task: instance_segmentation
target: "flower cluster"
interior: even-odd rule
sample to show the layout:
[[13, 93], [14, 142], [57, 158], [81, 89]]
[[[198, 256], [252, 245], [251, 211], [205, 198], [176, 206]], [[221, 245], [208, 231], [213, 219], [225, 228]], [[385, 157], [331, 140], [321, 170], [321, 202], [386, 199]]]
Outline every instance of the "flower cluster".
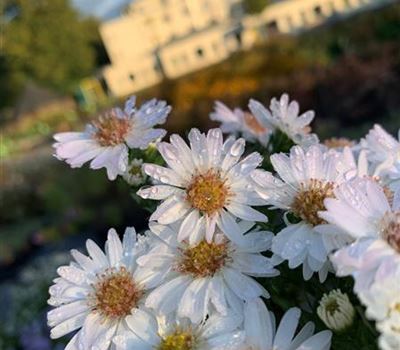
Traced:
[[[109, 230], [104, 251], [90, 239], [86, 245], [88, 255], [72, 250], [74, 261], [58, 268], [58, 275], [50, 289], [48, 321], [53, 339], [77, 330], [65, 349], [82, 349], [233, 350], [328, 350], [331, 345], [332, 331], [315, 329], [314, 323], [300, 321], [301, 310], [291, 304], [297, 300], [282, 300], [286, 290], [273, 281], [281, 279], [289, 287], [292, 272], [299, 276], [294, 288], [314, 284], [325, 292], [318, 305], [305, 295], [298, 306], [316, 315], [339, 336], [353, 327], [357, 315], [348, 295], [332, 288], [326, 279], [339, 280], [333, 276], [351, 276], [355, 279], [354, 292], [366, 307], [366, 317], [375, 321], [380, 334], [379, 345], [383, 349], [400, 349], [400, 143], [378, 125], [360, 142], [334, 138], [322, 144], [309, 126], [314, 117], [314, 112], [299, 113], [299, 105], [285, 94], [279, 100], [274, 98], [268, 109], [253, 99], [249, 104], [249, 112], [237, 108], [232, 110], [218, 101], [210, 118], [221, 123], [221, 127], [203, 133], [196, 129], [190, 130], [187, 141], [175, 133], [166, 141], [161, 141], [167, 132], [152, 127], [164, 122], [170, 110], [166, 103], [153, 100], [136, 109], [134, 98], [129, 99], [124, 110], [115, 109], [91, 124], [83, 133], [56, 134], [55, 154], [73, 167], [79, 167], [91, 159], [91, 169], [105, 167], [110, 181], [120, 176], [133, 188], [136, 200], [151, 211], [147, 232], [139, 234], [132, 228], [127, 228], [121, 240], [114, 229]], [[274, 314], [267, 309], [266, 301], [274, 311], [280, 310], [283, 316], [276, 330]], [[246, 141], [254, 143], [253, 152], [246, 152]], [[304, 327], [295, 335], [299, 321]], [[151, 205], [152, 200], [157, 201], [157, 208]], [[223, 133], [231, 134], [224, 140]]]

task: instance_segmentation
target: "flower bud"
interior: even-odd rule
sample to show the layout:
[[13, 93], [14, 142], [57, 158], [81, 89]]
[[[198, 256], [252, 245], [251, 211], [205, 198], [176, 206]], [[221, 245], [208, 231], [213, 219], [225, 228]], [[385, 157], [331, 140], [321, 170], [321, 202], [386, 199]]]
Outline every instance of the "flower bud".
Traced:
[[353, 322], [355, 312], [354, 308], [349, 299], [347, 294], [343, 293], [338, 289], [333, 290], [328, 294], [324, 294], [319, 303], [320, 304], [317, 309], [317, 313], [320, 318], [325, 324], [329, 328], [335, 331], [341, 331], [351, 326]]

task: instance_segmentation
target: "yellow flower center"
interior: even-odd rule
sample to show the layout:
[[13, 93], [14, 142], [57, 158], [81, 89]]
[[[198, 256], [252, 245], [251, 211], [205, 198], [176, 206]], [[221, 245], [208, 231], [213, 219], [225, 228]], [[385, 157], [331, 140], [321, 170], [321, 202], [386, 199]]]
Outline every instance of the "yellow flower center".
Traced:
[[118, 117], [115, 110], [111, 110], [106, 115], [100, 116], [98, 120], [93, 122], [93, 124], [96, 129], [95, 135], [94, 137], [101, 146], [113, 146], [124, 143], [124, 139], [129, 130], [131, 126], [129, 119]]
[[395, 212], [389, 212], [385, 214], [382, 220], [381, 224], [382, 230], [381, 232], [382, 236], [394, 250], [398, 253], [400, 253], [400, 211]]
[[328, 301], [325, 306], [326, 311], [332, 315], [333, 315], [338, 311], [340, 311], [340, 307], [338, 303], [335, 299], [332, 299]]
[[384, 185], [383, 187], [382, 185], [383, 191], [390, 205], [392, 205], [394, 198], [394, 193], [388, 186]]
[[327, 198], [333, 198], [334, 196], [333, 190], [335, 185], [331, 182], [325, 182], [315, 179], [311, 179], [307, 185], [302, 184], [299, 192], [293, 201], [291, 209], [294, 214], [309, 224], [315, 226], [326, 223], [323, 219], [318, 216], [318, 212], [325, 210], [324, 201]]
[[132, 308], [136, 307], [143, 294], [143, 290], [136, 284], [131, 275], [123, 266], [118, 270], [110, 269], [100, 276], [100, 279], [94, 286], [93, 304], [92, 308], [108, 318], [117, 319], [124, 317], [130, 314]]
[[400, 313], [400, 302], [398, 303], [396, 303], [393, 308], [394, 311]]
[[185, 332], [177, 330], [173, 333], [165, 337], [161, 342], [157, 349], [158, 350], [195, 350], [195, 338], [191, 332], [187, 331]]
[[186, 191], [187, 199], [191, 206], [199, 210], [205, 214], [211, 215], [224, 207], [229, 196], [229, 188], [225, 185], [225, 181], [222, 180], [218, 172], [211, 169], [204, 174], [198, 175], [193, 178]]
[[220, 243], [208, 242], [204, 240], [194, 246], [190, 246], [185, 249], [182, 249], [181, 256], [176, 268], [179, 272], [197, 277], [203, 277], [212, 276], [224, 266], [228, 258], [228, 246], [226, 242]]
[[328, 139], [326, 139], [323, 144], [329, 148], [343, 148], [347, 146], [350, 147], [354, 146], [354, 142], [347, 138], [342, 137], [340, 138], [333, 137]]
[[142, 176], [142, 169], [141, 165], [134, 165], [129, 169], [129, 173], [134, 176]]
[[255, 117], [251, 113], [245, 112], [244, 115], [244, 121], [248, 128], [254, 132], [256, 134], [263, 134], [267, 129], [261, 125]]

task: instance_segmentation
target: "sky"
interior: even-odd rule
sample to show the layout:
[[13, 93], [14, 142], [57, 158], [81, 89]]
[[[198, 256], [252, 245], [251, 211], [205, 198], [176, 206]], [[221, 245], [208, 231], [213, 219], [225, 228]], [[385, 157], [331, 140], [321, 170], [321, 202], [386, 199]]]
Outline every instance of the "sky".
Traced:
[[101, 19], [104, 20], [110, 19], [118, 16], [123, 8], [128, 4], [134, 0], [71, 0], [73, 5], [84, 15], [92, 15]]

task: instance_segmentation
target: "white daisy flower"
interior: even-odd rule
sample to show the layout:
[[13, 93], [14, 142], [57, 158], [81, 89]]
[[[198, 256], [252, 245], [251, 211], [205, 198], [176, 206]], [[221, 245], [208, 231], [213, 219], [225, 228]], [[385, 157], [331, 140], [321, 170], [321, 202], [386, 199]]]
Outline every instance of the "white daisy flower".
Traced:
[[[363, 146], [367, 148], [369, 152], [369, 157], [373, 162], [378, 163], [384, 162], [388, 158], [392, 158], [393, 161], [400, 157], [400, 144], [398, 140], [397, 140], [380, 126], [379, 124], [375, 124], [373, 128], [369, 132], [366, 136], [363, 142]], [[400, 141], [400, 134], [399, 139]]]
[[248, 141], [252, 142], [256, 141], [265, 146], [269, 143], [271, 131], [263, 126], [261, 124], [254, 115], [239, 108], [235, 108], [234, 110], [229, 109], [226, 105], [219, 101], [216, 100], [214, 110], [210, 115], [210, 119], [221, 123], [220, 127], [222, 132], [236, 135], [240, 134]]
[[300, 115], [299, 114], [299, 104], [295, 101], [289, 102], [289, 97], [287, 94], [283, 94], [279, 100], [273, 98], [270, 103], [270, 108], [269, 110], [256, 100], [251, 99], [249, 103], [249, 108], [252, 113], [257, 119], [263, 127], [273, 131], [278, 130], [285, 134], [296, 144], [307, 147], [313, 144], [318, 144], [319, 140], [316, 134], [310, 133], [310, 124], [314, 118], [315, 114], [314, 111], [308, 111]]
[[[268, 250], [271, 244], [272, 232], [252, 230], [244, 236], [243, 245], [239, 246], [228, 240], [220, 233], [215, 233], [215, 239], [211, 242], [203, 240], [193, 245], [186, 242], [178, 243], [177, 236], [178, 224], [166, 226], [153, 223], [150, 226], [151, 232], [159, 238], [147, 254], [138, 259], [138, 263], [143, 269], [143, 274], [154, 280], [163, 280], [162, 284], [150, 293], [146, 300], [146, 306], [153, 309], [162, 314], [168, 314], [176, 311], [179, 317], [187, 317], [196, 323], [205, 319], [206, 315], [216, 310], [223, 315], [229, 314], [230, 310], [238, 314], [242, 313], [243, 300], [248, 300], [260, 296], [269, 297], [268, 292], [250, 276], [261, 277], [270, 277], [278, 275], [279, 271], [275, 270], [269, 258], [265, 257], [259, 253]], [[241, 232], [247, 232], [253, 224], [246, 222], [240, 222]]]
[[162, 129], [154, 129], [153, 126], [164, 123], [171, 109], [164, 101], [158, 101], [154, 99], [146, 102], [138, 110], [135, 106], [135, 97], [131, 97], [126, 103], [123, 111], [119, 108], [115, 108], [103, 115], [97, 120], [87, 126], [85, 132], [66, 132], [55, 134], [53, 138], [57, 141], [54, 145], [55, 151], [55, 156], [61, 160], [64, 160], [73, 168], [81, 167], [84, 163], [91, 161], [90, 166], [93, 169], [99, 169], [105, 167], [107, 171], [108, 179], [113, 180], [119, 175], [123, 175], [126, 171], [128, 167], [128, 150], [131, 148], [146, 149], [150, 142], [157, 140], [165, 135], [166, 131]]
[[339, 289], [335, 289], [337, 290], [333, 290], [327, 294], [324, 294], [320, 301], [317, 309], [317, 313], [320, 318], [328, 328], [337, 331], [341, 331], [349, 327], [353, 324], [355, 314], [355, 310], [346, 293], [342, 293]]
[[329, 224], [319, 216], [318, 212], [324, 209], [324, 199], [334, 196], [334, 188], [344, 180], [343, 176], [350, 167], [342, 153], [332, 150], [326, 151], [318, 145], [313, 145], [306, 151], [298, 146], [291, 147], [290, 156], [282, 153], [271, 155], [271, 162], [280, 178], [275, 177], [271, 173], [256, 169], [252, 176], [256, 184], [256, 190], [265, 200], [266, 204], [271, 205], [275, 208], [279, 208], [295, 215], [300, 221], [294, 224], [285, 219], [287, 227], [280, 231], [273, 239], [272, 250], [276, 256], [284, 260], [288, 260], [290, 269], [303, 265], [303, 275], [305, 279], [311, 278], [313, 272], [318, 272], [321, 281], [325, 280], [330, 266], [327, 256], [330, 251], [346, 244], [349, 238], [338, 228]]
[[382, 321], [376, 323], [376, 327], [381, 333], [379, 340], [379, 345], [382, 350], [396, 350], [400, 349], [400, 314], [398, 303], [397, 308], [395, 312], [392, 313], [389, 317]]
[[351, 275], [355, 278], [355, 288], [357, 292], [368, 289], [373, 282], [391, 275], [394, 271], [394, 267], [400, 264], [400, 192], [395, 193], [394, 197], [388, 198], [384, 190], [376, 181], [356, 178], [341, 185], [334, 190], [334, 198], [325, 199], [325, 205], [326, 211], [320, 213], [321, 218], [339, 227], [353, 237], [354, 243], [337, 251], [331, 258], [336, 268], [337, 275]]
[[[236, 218], [251, 221], [267, 222], [267, 217], [250, 206], [261, 205], [261, 201], [253, 188], [248, 176], [262, 163], [262, 157], [255, 152], [242, 159], [246, 142], [242, 139], [235, 140], [231, 138], [223, 142], [221, 129], [211, 129], [207, 135], [201, 133], [196, 129], [192, 129], [189, 134], [190, 148], [179, 135], [171, 135], [170, 143], [164, 142], [159, 143], [157, 147], [167, 164], [168, 168], [153, 164], [143, 164], [145, 173], [161, 184], [139, 190], [138, 195], [146, 199], [164, 200], [150, 218], [162, 224], [168, 224], [183, 219], [179, 232], [179, 238], [183, 239], [190, 235], [196, 236], [204, 235], [210, 243], [217, 225], [232, 241], [240, 242], [242, 239]], [[206, 229], [200, 231], [204, 224]]]
[[344, 157], [345, 161], [341, 170], [345, 175], [345, 177], [348, 181], [354, 178], [360, 178], [373, 181], [379, 184], [383, 188], [384, 192], [388, 199], [391, 204], [393, 200], [394, 192], [387, 184], [387, 181], [383, 181], [385, 180], [379, 176], [379, 169], [374, 169], [374, 166], [368, 161], [367, 150], [363, 149], [358, 153], [358, 157], [356, 157], [357, 152], [354, 152], [350, 147], [345, 147], [342, 152]]
[[244, 325], [248, 346], [246, 349], [253, 350], [329, 350], [331, 342], [332, 333], [329, 331], [323, 331], [313, 335], [315, 327], [313, 323], [309, 322], [302, 328], [298, 334], [294, 337], [301, 313], [300, 309], [296, 308], [289, 309], [284, 315], [277, 329], [275, 325], [275, 318], [273, 313], [269, 312], [263, 301], [258, 298], [251, 301], [246, 302], [244, 315], [245, 315]]
[[[393, 331], [389, 331], [387, 332], [382, 334], [379, 338], [379, 348], [382, 350], [396, 350], [400, 349], [400, 337], [398, 334], [391, 332]], [[395, 327], [397, 327], [400, 323], [400, 318], [399, 316], [395, 322]], [[390, 325], [391, 328], [394, 325]]]
[[387, 183], [392, 189], [397, 190], [400, 186], [400, 128], [399, 131], [398, 140], [384, 130], [380, 125], [376, 124], [373, 129], [371, 129], [362, 142], [363, 147], [367, 150], [369, 159], [376, 167], [375, 174], [381, 176], [386, 185]]
[[359, 295], [362, 301], [367, 307], [366, 316], [376, 321], [376, 328], [382, 333], [379, 340], [380, 348], [383, 349], [394, 350], [400, 348], [400, 269], [400, 265], [398, 265], [395, 271], [391, 276], [373, 284], [367, 291], [364, 291]]
[[154, 286], [154, 281], [137, 273], [135, 261], [138, 253], [143, 253], [143, 247], [137, 245], [135, 228], [128, 228], [125, 233], [122, 244], [114, 228], [109, 230], [104, 252], [92, 241], [88, 239], [86, 245], [89, 257], [76, 250], [70, 251], [76, 262], [72, 262], [69, 266], [60, 266], [57, 271], [60, 277], [56, 278], [49, 290], [50, 296], [48, 303], [56, 308], [48, 312], [48, 325], [52, 328], [50, 335], [54, 340], [80, 328], [65, 349], [109, 349], [110, 343], [115, 335], [127, 330], [126, 318], [143, 305], [146, 290]]
[[124, 179], [129, 185], [136, 186], [142, 185], [145, 181], [147, 177], [142, 168], [143, 163], [143, 159], [132, 159], [134, 160], [130, 161], [127, 169], [125, 173], [122, 175]]
[[127, 323], [130, 330], [114, 338], [114, 342], [117, 346], [117, 350], [130, 350], [134, 349], [143, 350], [233, 350], [239, 350], [244, 341], [244, 332], [240, 329], [242, 322], [242, 318], [234, 314], [223, 316], [216, 313], [209, 316], [206, 321], [195, 324], [191, 323], [189, 319], [185, 318], [178, 318], [174, 315], [167, 317], [155, 317], [150, 312], [142, 310], [136, 310], [132, 315], [127, 317]]
[[369, 289], [359, 294], [362, 301], [367, 306], [366, 314], [369, 318], [379, 322], [394, 316], [399, 315], [400, 317], [400, 264], [391, 276], [380, 280], [372, 284]]

